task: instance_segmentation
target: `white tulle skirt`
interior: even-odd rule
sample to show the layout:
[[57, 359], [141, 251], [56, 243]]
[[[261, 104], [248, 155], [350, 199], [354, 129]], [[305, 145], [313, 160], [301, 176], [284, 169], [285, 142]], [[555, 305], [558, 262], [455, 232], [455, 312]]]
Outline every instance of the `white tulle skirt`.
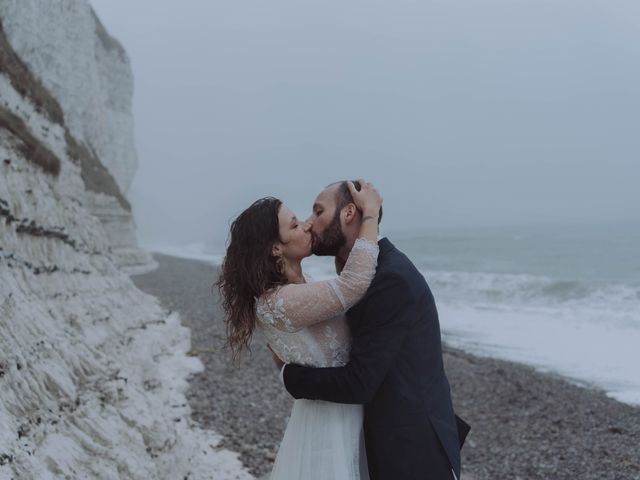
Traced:
[[309, 400], [296, 400], [269, 479], [274, 480], [369, 480], [367, 468], [363, 429], [363, 405], [351, 405]]

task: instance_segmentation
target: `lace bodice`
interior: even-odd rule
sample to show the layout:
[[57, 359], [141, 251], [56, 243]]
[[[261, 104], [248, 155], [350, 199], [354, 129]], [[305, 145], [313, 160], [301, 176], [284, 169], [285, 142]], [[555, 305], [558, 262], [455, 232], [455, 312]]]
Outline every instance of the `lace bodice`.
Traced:
[[301, 284], [289, 284], [272, 289], [256, 300], [256, 315], [259, 326], [263, 331], [270, 346], [283, 361], [323, 367], [344, 365], [348, 360], [350, 345], [350, 335], [344, 313], [363, 297], [375, 274], [378, 252], [377, 243], [357, 238], [340, 275], [333, 279]]

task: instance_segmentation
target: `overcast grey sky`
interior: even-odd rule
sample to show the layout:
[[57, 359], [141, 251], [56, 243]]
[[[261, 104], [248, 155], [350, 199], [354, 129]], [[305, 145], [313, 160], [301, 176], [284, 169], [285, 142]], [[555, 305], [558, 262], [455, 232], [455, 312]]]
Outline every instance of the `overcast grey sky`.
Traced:
[[141, 240], [145, 243], [191, 241], [225, 236], [229, 219], [261, 195], [279, 196], [304, 219], [319, 189], [333, 180], [363, 176], [377, 184], [385, 199], [385, 230], [414, 228], [561, 221], [640, 220], [640, 1], [582, 0], [319, 1], [90, 0], [106, 27], [128, 50], [135, 75], [134, 110], [140, 166], [131, 191]]

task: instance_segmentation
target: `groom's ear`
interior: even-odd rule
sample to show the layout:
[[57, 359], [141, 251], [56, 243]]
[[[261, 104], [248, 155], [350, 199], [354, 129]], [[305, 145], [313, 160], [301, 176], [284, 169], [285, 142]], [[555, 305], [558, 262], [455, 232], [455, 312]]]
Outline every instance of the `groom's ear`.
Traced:
[[352, 203], [348, 203], [343, 209], [344, 223], [349, 224], [354, 221], [357, 215], [357, 207]]

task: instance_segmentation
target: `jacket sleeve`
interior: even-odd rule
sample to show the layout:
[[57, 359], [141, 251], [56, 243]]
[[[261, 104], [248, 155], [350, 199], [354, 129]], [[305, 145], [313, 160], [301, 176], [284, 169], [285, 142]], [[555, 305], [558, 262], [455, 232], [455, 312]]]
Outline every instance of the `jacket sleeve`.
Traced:
[[339, 403], [358, 404], [368, 403], [380, 386], [401, 348], [404, 340], [416, 318], [415, 311], [416, 303], [406, 282], [398, 274], [389, 274], [375, 281], [367, 298], [363, 313], [364, 317], [357, 333], [354, 337], [348, 364], [342, 367], [316, 368], [292, 364], [287, 365], [284, 370], [284, 380], [287, 390], [295, 398], [317, 399]]

